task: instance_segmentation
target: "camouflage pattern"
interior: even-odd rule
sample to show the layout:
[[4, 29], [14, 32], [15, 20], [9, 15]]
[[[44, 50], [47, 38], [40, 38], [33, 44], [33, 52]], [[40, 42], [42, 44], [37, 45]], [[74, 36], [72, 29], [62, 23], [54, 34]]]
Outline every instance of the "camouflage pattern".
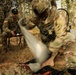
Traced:
[[42, 13], [43, 12], [50, 7], [50, 0], [32, 0], [32, 5], [33, 9], [35, 9], [39, 12], [37, 13]]
[[4, 48], [8, 47], [7, 46], [7, 37], [11, 37], [12, 36], [11, 31], [15, 31], [14, 32], [18, 30], [20, 30], [18, 25], [18, 21], [19, 19], [18, 14], [14, 20], [12, 14], [11, 14], [4, 20], [3, 27], [3, 31], [1, 36], [2, 38], [2, 43]]
[[[48, 35], [53, 33], [51, 32], [52, 30], [51, 31], [54, 21], [54, 16], [56, 12], [55, 10], [57, 10], [55, 6], [54, 5], [50, 11], [50, 5], [46, 4], [50, 1], [46, 0], [38, 0], [38, 2], [35, 2], [35, 0], [33, 0], [31, 4], [32, 6], [31, 10], [32, 14], [30, 12], [29, 14], [25, 13], [25, 14], [24, 17], [23, 18], [25, 19], [22, 20], [21, 24], [26, 26], [27, 29], [32, 29], [37, 26], [38, 27], [40, 31], [40, 35], [41, 39], [44, 43], [47, 42], [48, 39], [47, 38]], [[34, 10], [35, 9], [38, 11], [36, 13]], [[36, 7], [37, 4], [37, 8], [34, 7]], [[29, 15], [27, 16], [25, 16], [25, 15]], [[50, 4], [51, 4], [51, 3], [50, 2]], [[24, 14], [24, 13], [23, 12], [23, 14]]]
[[[67, 27], [67, 17], [65, 16], [67, 16], [66, 12], [62, 10], [58, 10], [58, 11], [55, 17], [54, 26], [54, 30], [56, 34], [57, 37], [59, 37], [66, 34], [67, 32], [66, 33]], [[65, 21], [65, 19], [66, 19], [66, 20]]]
[[66, 58], [64, 58], [66, 62], [66, 67], [74, 69], [76, 69], [76, 44], [74, 43], [70, 43], [70, 45], [66, 48], [64, 52], [64, 57]]
[[16, 30], [18, 26], [18, 22], [19, 18], [17, 17], [14, 21], [12, 16], [8, 16], [4, 21], [3, 26], [3, 31], [7, 33], [9, 33], [11, 30], [14, 31]]
[[[53, 42], [50, 42], [50, 44], [49, 44], [49, 50], [55, 54], [57, 55], [60, 49], [63, 48], [63, 50], [65, 50], [64, 53], [67, 49], [68, 48], [69, 51], [70, 51], [70, 47], [72, 50], [70, 53], [67, 52], [67, 53], [65, 53], [65, 61], [67, 61], [67, 63], [68, 65], [71, 65], [69, 66], [70, 68], [71, 66], [76, 66], [76, 53], [75, 52], [76, 52], [76, 48], [73, 46], [75, 44], [75, 36], [72, 33], [66, 31], [67, 30], [67, 19], [66, 19], [66, 16], [64, 15], [64, 13], [62, 13], [62, 11], [59, 11], [57, 17], [55, 18], [55, 21], [54, 21], [54, 30], [56, 34], [56, 37], [55, 40]], [[73, 52], [73, 51], [75, 51]], [[70, 53], [72, 53], [70, 54]], [[60, 16], [60, 17], [59, 17]], [[73, 47], [74, 47], [74, 48]], [[72, 55], [71, 55], [72, 54]]]
[[76, 29], [76, 12], [75, 12], [72, 19], [71, 29]]
[[57, 38], [52, 42], [50, 42], [49, 46], [49, 50], [57, 54], [60, 48], [63, 46], [63, 49], [67, 48], [66, 47], [66, 45], [67, 47], [70, 42], [75, 42], [75, 36], [72, 34], [68, 32], [67, 34], [59, 37], [55, 37]]

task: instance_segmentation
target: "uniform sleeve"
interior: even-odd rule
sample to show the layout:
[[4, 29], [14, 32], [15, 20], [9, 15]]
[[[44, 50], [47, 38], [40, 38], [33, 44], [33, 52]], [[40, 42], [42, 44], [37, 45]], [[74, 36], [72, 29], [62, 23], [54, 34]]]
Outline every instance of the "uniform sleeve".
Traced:
[[24, 28], [25, 26], [27, 30], [28, 29], [29, 30], [34, 28], [35, 26], [34, 22], [30, 19], [26, 18], [23, 18], [20, 22], [20, 24], [24, 26]]
[[29, 29], [33, 29], [36, 25], [37, 24], [36, 21], [37, 21], [36, 17], [32, 17], [28, 16], [26, 19], [26, 28]]
[[9, 20], [5, 19], [3, 25], [3, 31], [7, 33], [8, 33], [12, 31], [9, 29], [8, 21]]

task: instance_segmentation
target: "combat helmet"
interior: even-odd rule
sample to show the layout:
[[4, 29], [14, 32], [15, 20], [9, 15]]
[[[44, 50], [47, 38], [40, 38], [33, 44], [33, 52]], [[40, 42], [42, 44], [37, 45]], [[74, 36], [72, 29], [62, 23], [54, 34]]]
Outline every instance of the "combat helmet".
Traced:
[[11, 9], [11, 13], [14, 14], [18, 14], [18, 9], [16, 7], [12, 7]]
[[32, 0], [32, 8], [38, 12], [39, 14], [44, 12], [46, 9], [50, 8], [50, 0]]

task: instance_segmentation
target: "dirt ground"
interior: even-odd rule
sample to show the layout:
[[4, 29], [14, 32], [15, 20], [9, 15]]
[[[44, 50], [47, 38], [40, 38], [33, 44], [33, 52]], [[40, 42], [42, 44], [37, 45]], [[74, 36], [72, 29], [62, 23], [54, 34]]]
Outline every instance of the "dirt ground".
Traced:
[[[12, 65], [14, 64], [12, 63], [24, 63], [32, 59], [33, 58], [34, 58], [31, 52], [30, 51], [30, 50], [27, 45], [26, 42], [24, 46], [23, 39], [21, 40], [22, 42], [22, 46], [20, 45], [18, 45], [19, 38], [18, 37], [14, 37], [12, 38], [11, 39], [10, 50], [9, 48], [7, 52], [6, 53], [3, 49], [2, 51], [2, 44], [0, 44], [0, 66], [5, 65], [2, 67], [6, 67], [6, 65], [11, 66]], [[63, 66], [59, 66], [60, 63], [62, 65], [63, 63], [62, 58], [64, 57], [62, 55], [58, 55], [57, 60], [58, 61], [54, 64], [56, 65], [55, 68], [60, 70], [64, 68], [64, 66]], [[38, 30], [34, 31], [33, 30], [33, 34], [37, 37], [38, 37], [38, 32], [35, 32]], [[66, 71], [65, 75], [69, 75]], [[10, 65], [8, 65], [8, 64], [9, 64]]]

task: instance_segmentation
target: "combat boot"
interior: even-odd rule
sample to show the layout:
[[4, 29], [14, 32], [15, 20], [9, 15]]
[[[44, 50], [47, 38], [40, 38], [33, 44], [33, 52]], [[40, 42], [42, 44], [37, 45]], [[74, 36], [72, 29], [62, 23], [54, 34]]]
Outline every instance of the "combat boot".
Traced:
[[5, 50], [7, 53], [7, 38], [5, 37], [6, 38], [2, 38], [2, 50]]

